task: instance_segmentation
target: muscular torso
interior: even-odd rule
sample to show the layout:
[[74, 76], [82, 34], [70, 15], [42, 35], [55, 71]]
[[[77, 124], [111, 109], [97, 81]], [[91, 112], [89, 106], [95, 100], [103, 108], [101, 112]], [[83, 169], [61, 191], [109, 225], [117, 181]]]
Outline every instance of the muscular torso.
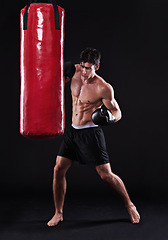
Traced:
[[75, 126], [79, 126], [90, 123], [92, 122], [91, 117], [93, 111], [97, 109], [102, 104], [101, 95], [101, 88], [103, 81], [100, 77], [96, 75], [90, 80], [88, 82], [82, 81], [81, 77], [81, 73], [80, 71], [76, 72], [72, 79], [71, 86], [72, 102], [73, 106], [72, 113], [72, 122]]

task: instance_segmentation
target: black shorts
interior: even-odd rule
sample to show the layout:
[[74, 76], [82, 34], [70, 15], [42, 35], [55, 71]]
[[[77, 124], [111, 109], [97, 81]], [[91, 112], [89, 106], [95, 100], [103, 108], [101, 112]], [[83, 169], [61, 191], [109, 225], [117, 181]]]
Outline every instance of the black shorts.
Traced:
[[70, 130], [69, 130], [64, 134], [64, 138], [60, 147], [58, 154], [58, 156], [66, 157], [67, 158], [78, 162], [81, 164], [85, 164], [92, 163], [95, 165], [99, 165], [107, 163], [109, 163], [109, 157], [106, 149], [106, 145], [103, 130], [99, 127], [93, 127], [82, 129], [76, 129], [71, 126]]

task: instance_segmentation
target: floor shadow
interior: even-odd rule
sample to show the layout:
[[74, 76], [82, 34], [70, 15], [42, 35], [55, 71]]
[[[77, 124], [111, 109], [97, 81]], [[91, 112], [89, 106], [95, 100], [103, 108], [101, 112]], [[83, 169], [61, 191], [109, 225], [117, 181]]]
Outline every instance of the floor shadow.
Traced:
[[[15, 221], [12, 225], [12, 229], [16, 229], [14, 230], [20, 229], [18, 230], [23, 232], [32, 231], [30, 232], [35, 231], [37, 232], [39, 230], [43, 232], [48, 232], [48, 230], [52, 231], [60, 230], [64, 230], [64, 231], [68, 230], [72, 230], [76, 229], [76, 230], [96, 227], [108, 225], [118, 223], [130, 223], [130, 220], [128, 219], [121, 219], [95, 220], [80, 219], [78, 220], [70, 219], [66, 220], [66, 218], [64, 221], [59, 223], [57, 226], [53, 227], [48, 227], [47, 225], [47, 221], [43, 220], [19, 221]], [[4, 229], [7, 228], [8, 224], [4, 223], [3, 225]]]
[[132, 222], [128, 219], [110, 219], [106, 220], [66, 220], [62, 223], [62, 227], [65, 229], [77, 229], [82, 228], [95, 227], [103, 225], [106, 225], [118, 223], [130, 223]]

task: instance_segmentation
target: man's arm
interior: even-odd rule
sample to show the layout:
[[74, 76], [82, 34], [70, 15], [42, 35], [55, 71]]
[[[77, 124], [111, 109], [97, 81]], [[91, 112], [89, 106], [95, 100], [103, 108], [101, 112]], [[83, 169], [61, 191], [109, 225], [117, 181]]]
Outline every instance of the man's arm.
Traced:
[[107, 86], [103, 87], [102, 96], [102, 101], [105, 106], [110, 110], [112, 114], [115, 118], [115, 122], [119, 121], [120, 120], [122, 116], [120, 108], [117, 102], [114, 97], [114, 91], [111, 85], [110, 84], [106, 84], [106, 85]]

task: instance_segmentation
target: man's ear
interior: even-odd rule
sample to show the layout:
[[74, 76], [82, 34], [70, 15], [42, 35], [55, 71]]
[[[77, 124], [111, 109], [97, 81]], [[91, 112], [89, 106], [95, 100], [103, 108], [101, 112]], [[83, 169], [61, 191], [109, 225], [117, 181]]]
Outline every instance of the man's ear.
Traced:
[[99, 69], [100, 65], [99, 63], [97, 66], [96, 64], [95, 71], [97, 71]]

